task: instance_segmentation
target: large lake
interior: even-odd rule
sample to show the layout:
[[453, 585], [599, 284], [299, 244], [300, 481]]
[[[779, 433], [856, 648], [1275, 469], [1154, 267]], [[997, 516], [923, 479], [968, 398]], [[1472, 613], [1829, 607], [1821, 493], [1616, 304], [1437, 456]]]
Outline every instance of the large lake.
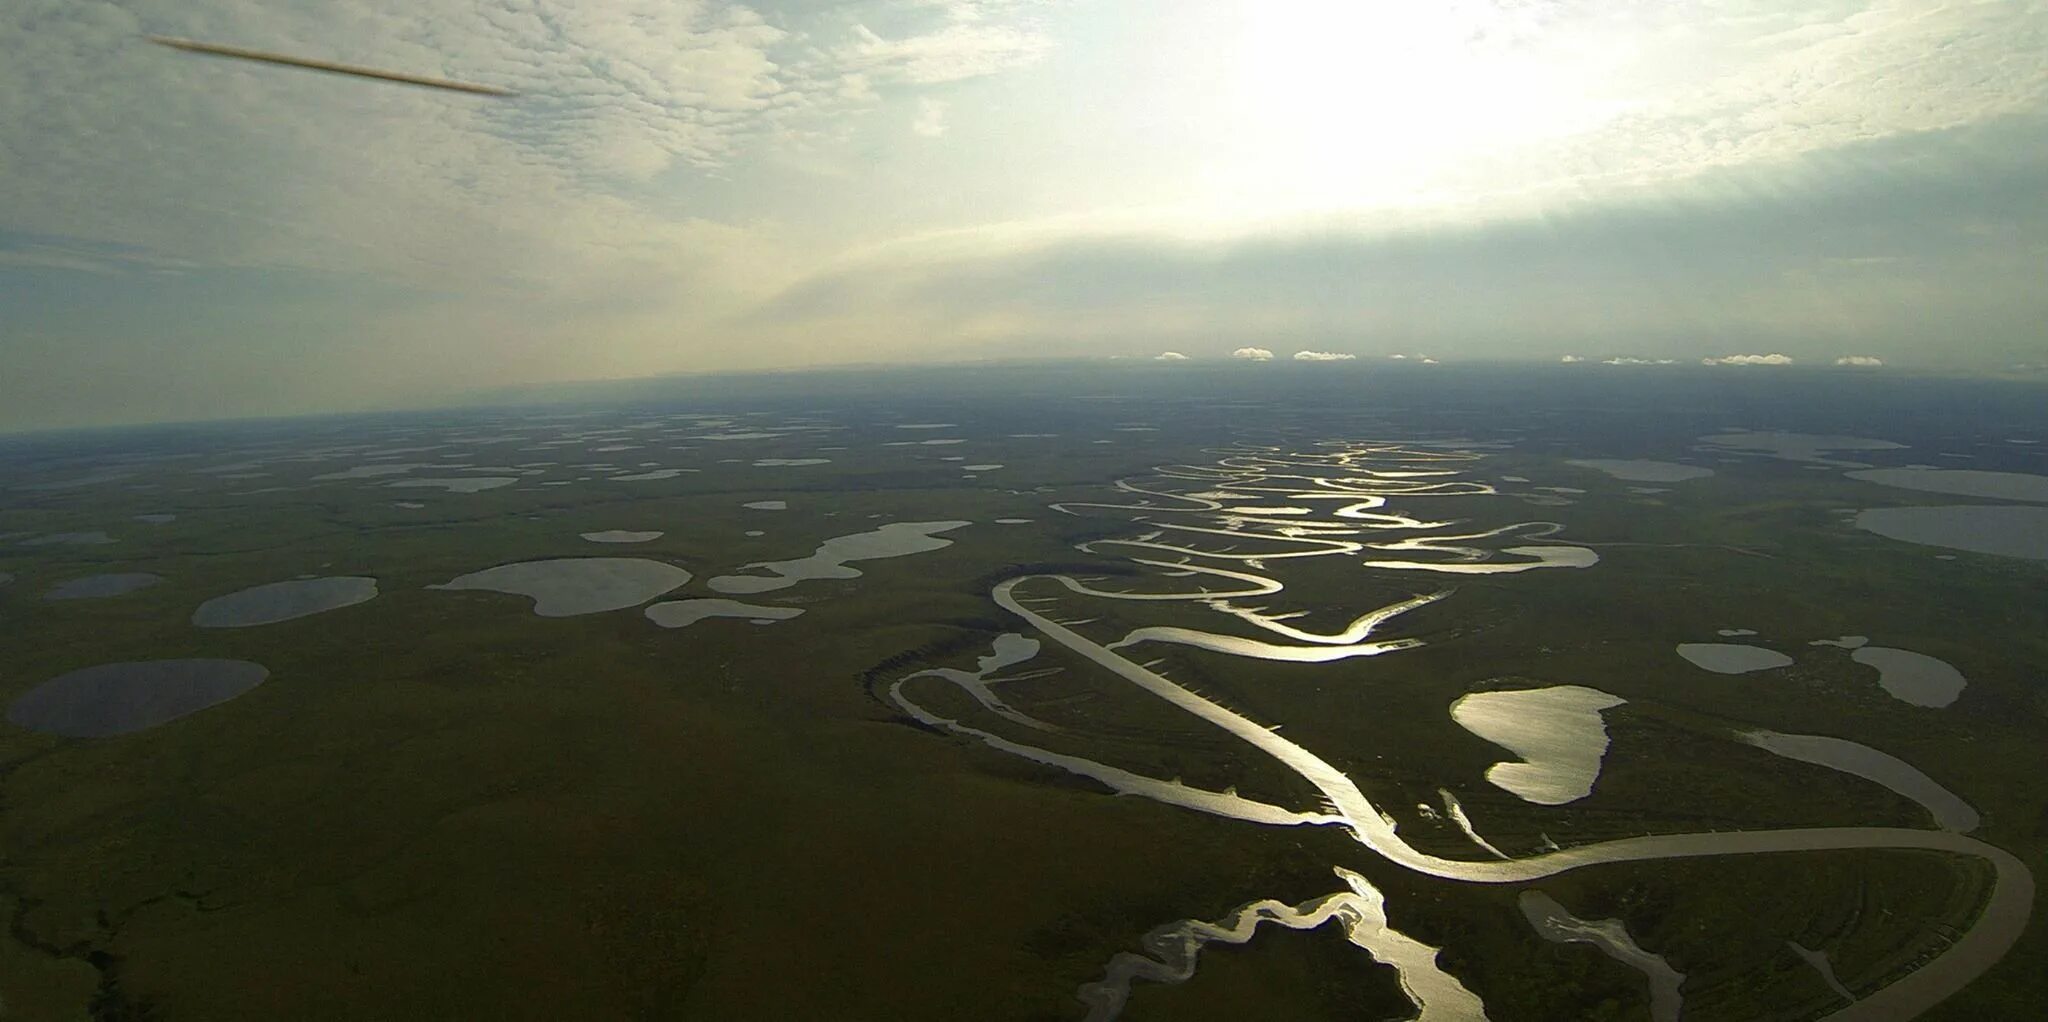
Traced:
[[1981, 553], [2037, 560], [2048, 560], [2048, 508], [2032, 506], [1974, 505], [1950, 505], [1872, 509], [1859, 512], [1854, 521], [1859, 528], [1890, 538], [1913, 543]]
[[1908, 467], [1862, 470], [1845, 473], [1847, 477], [1893, 487], [1939, 493], [2013, 500], [2048, 502], [2048, 476], [2007, 472], [1921, 468]]

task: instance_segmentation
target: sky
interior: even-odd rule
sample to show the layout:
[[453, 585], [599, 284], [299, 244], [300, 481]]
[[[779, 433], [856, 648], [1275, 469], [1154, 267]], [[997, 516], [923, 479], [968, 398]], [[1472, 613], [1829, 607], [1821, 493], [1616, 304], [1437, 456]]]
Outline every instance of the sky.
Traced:
[[[0, 7], [0, 430], [430, 405], [492, 388], [673, 373], [1026, 358], [1305, 356], [1600, 363], [1669, 360], [1716, 371], [1768, 371], [1778, 363], [1987, 373], [2048, 360], [2048, 0], [759, 0], [14, 0]], [[147, 42], [155, 33], [503, 86], [509, 99], [452, 93], [182, 53]]]

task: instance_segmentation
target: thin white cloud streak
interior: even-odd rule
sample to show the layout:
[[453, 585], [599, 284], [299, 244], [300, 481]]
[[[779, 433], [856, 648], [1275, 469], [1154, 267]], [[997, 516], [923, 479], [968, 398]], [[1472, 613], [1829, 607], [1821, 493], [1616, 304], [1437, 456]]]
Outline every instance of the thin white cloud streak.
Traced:
[[1757, 366], [1785, 366], [1794, 364], [1795, 360], [1790, 356], [1780, 353], [1769, 354], [1736, 354], [1716, 357], [1712, 356], [1701, 358], [1702, 365]]
[[1302, 350], [1294, 353], [1293, 360], [1313, 362], [1322, 361], [1344, 361], [1356, 359], [1355, 354], [1310, 350]]
[[922, 85], [949, 83], [996, 74], [1040, 59], [1050, 47], [1050, 41], [1040, 34], [1022, 28], [958, 20], [931, 33], [904, 38], [886, 39], [863, 25], [855, 27], [856, 40], [831, 52], [835, 63], [847, 72], [861, 73]]
[[1275, 357], [1274, 352], [1269, 349], [1259, 347], [1248, 346], [1238, 348], [1232, 351], [1230, 357], [1234, 359], [1249, 361], [1270, 361]]
[[1877, 357], [1860, 355], [1841, 356], [1834, 360], [1834, 365], [1838, 366], [1861, 367], [1880, 367], [1885, 364], [1884, 360]]
[[1154, 357], [1154, 361], [1186, 361], [1190, 357], [1181, 352], [1168, 350], [1162, 352]]

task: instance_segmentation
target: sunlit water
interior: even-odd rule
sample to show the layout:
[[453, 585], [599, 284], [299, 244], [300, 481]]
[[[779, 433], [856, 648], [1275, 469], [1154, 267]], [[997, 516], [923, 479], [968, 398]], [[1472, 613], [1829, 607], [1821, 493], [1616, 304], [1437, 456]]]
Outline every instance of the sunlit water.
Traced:
[[1522, 761], [1497, 763], [1486, 772], [1486, 780], [1531, 803], [1558, 806], [1590, 795], [1609, 741], [1601, 713], [1626, 702], [1618, 697], [1579, 685], [1547, 688], [1473, 693], [1462, 697], [1451, 706], [1452, 719], [1467, 730], [1516, 754]]
[[[1506, 575], [1538, 568], [1588, 568], [1599, 559], [1583, 547], [1507, 545], [1561, 532], [1555, 523], [1527, 523], [1474, 532], [1393, 508], [1393, 502], [1494, 492], [1454, 471], [1406, 472], [1413, 468], [1458, 470], [1479, 456], [1441, 448], [1329, 443], [1300, 454], [1245, 446], [1222, 451], [1214, 466], [1161, 466], [1154, 480], [1117, 482], [1117, 500], [1055, 504], [1066, 513], [1123, 513], [1148, 527], [1133, 537], [1084, 543], [1083, 551], [1120, 554], [1147, 575], [1141, 578], [1025, 574], [998, 582], [990, 597], [1036, 635], [1268, 756], [1319, 792], [1322, 812], [1301, 811], [1141, 775], [1076, 755], [1052, 752], [934, 712], [912, 696], [918, 686], [947, 682], [964, 689], [981, 682], [980, 709], [1014, 726], [1049, 727], [1000, 697], [986, 673], [939, 668], [909, 674], [890, 686], [888, 697], [916, 721], [1094, 780], [1112, 790], [1250, 823], [1340, 826], [1371, 852], [1419, 873], [1461, 882], [1520, 883], [1605, 864], [1699, 857], [1858, 849], [1920, 849], [1976, 858], [1990, 865], [1994, 882], [1983, 912], [1946, 950], [1832, 1017], [1851, 1020], [1909, 1017], [1939, 1002], [2001, 959], [2023, 931], [2032, 908], [2034, 877], [2014, 855], [1956, 832], [1884, 827], [1848, 827], [1658, 834], [1570, 846], [1521, 857], [1452, 860], [1415, 849], [1348, 775], [1280, 732], [1171, 679], [1163, 658], [1138, 662], [1124, 654], [1175, 639], [1194, 656], [1251, 656], [1300, 664], [1315, 655], [1274, 655], [1273, 646], [1305, 650], [1366, 644], [1377, 625], [1445, 594], [1426, 594], [1369, 612], [1344, 629], [1320, 633], [1292, 624], [1301, 614], [1274, 608], [1287, 589], [1277, 570], [1304, 557], [1348, 557], [1368, 572]], [[1145, 941], [1148, 955], [1118, 956], [1104, 979], [1081, 990], [1093, 1019], [1113, 1018], [1134, 979], [1179, 982], [1193, 973], [1195, 952], [1222, 933], [1248, 940], [1260, 921], [1305, 924], [1330, 906], [1320, 901], [1292, 906], [1264, 899], [1217, 923], [1171, 922]], [[1212, 628], [1143, 626], [1101, 641], [1085, 633], [1100, 617], [1073, 605], [1091, 599], [1121, 600], [1136, 609], [1162, 600], [1209, 608], [1221, 616]], [[1422, 1016], [1484, 1017], [1484, 1008], [1436, 964], [1434, 951], [1417, 944], [1403, 981]], [[1587, 756], [1602, 706], [1583, 705], [1568, 728], [1534, 728], [1538, 760]], [[1733, 438], [1746, 449], [1817, 459], [1821, 451], [1892, 446], [1853, 438]], [[1773, 651], [1727, 644], [1687, 644], [1720, 669], [1761, 669], [1791, 662]], [[1836, 756], [1834, 766], [1876, 776], [1872, 760]], [[1586, 688], [1595, 702], [1614, 698]]]
[[742, 572], [764, 571], [768, 574], [735, 574], [712, 577], [707, 584], [715, 592], [740, 595], [762, 593], [788, 588], [801, 582], [819, 579], [850, 579], [860, 577], [861, 571], [850, 566], [852, 562], [899, 557], [944, 548], [953, 542], [938, 535], [970, 525], [965, 521], [897, 522], [866, 532], [829, 539], [808, 557], [782, 561], [759, 562], [743, 566]]

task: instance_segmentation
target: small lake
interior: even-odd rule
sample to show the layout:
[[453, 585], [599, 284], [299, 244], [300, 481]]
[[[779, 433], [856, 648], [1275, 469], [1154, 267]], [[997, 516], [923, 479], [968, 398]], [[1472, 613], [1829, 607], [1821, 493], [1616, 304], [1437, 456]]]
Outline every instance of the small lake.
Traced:
[[313, 481], [341, 481], [367, 479], [406, 474], [416, 469], [455, 468], [463, 466], [431, 463], [385, 463], [357, 466], [344, 470], [315, 475], [309, 478]]
[[396, 488], [439, 488], [450, 492], [469, 494], [495, 489], [511, 485], [519, 481], [518, 477], [496, 476], [480, 476], [476, 477], [439, 477], [406, 479], [393, 482], [385, 485]]
[[1626, 702], [1618, 696], [1582, 686], [1557, 686], [1545, 688], [1471, 693], [1451, 704], [1451, 717], [1468, 731], [1517, 755], [1523, 762], [1497, 762], [1485, 773], [1488, 781], [1529, 802], [1546, 805], [1562, 805], [1590, 795], [1609, 742], [1601, 712]]
[[235, 698], [265, 681], [269, 670], [253, 662], [223, 659], [174, 659], [97, 665], [59, 675], [19, 696], [6, 710], [9, 722], [37, 732], [82, 738], [106, 737], [144, 730]]
[[1841, 467], [1866, 468], [1867, 464], [1831, 459], [1823, 455], [1837, 451], [1897, 450], [1906, 446], [1891, 441], [1849, 436], [1767, 431], [1739, 431], [1700, 437], [1702, 443], [1740, 453], [1763, 454], [1786, 460]]
[[712, 591], [731, 594], [749, 594], [780, 590], [811, 579], [848, 579], [860, 577], [861, 572], [849, 566], [850, 562], [897, 557], [939, 549], [952, 543], [936, 534], [968, 526], [968, 521], [896, 522], [868, 532], [829, 539], [809, 557], [794, 560], [759, 562], [744, 566], [743, 571], [765, 569], [771, 575], [741, 574], [717, 576], [707, 582]]
[[649, 620], [664, 628], [682, 628], [710, 618], [729, 618], [746, 619], [755, 624], [770, 624], [776, 621], [792, 619], [804, 613], [801, 608], [757, 605], [726, 599], [705, 598], [662, 602], [647, 607], [644, 613]]
[[1789, 666], [1795, 661], [1790, 656], [1770, 649], [1744, 644], [1720, 643], [1687, 643], [1676, 646], [1679, 655], [1696, 666], [1716, 673], [1734, 675]]
[[74, 578], [61, 583], [44, 593], [43, 600], [51, 601], [105, 598], [123, 595], [155, 585], [163, 581], [162, 576], [149, 573], [108, 573]]
[[282, 622], [366, 602], [379, 594], [375, 578], [345, 576], [282, 581], [254, 587], [205, 601], [192, 615], [192, 623], [200, 627], [247, 627]]
[[534, 601], [533, 613], [543, 617], [562, 617], [603, 612], [636, 606], [686, 584], [692, 577], [689, 571], [664, 562], [638, 558], [593, 557], [553, 559], [506, 564], [460, 576], [447, 583], [425, 587], [434, 590], [479, 590], [529, 597]]
[[1616, 479], [1644, 482], [1678, 482], [1714, 475], [1713, 469], [1703, 467], [1663, 461], [1632, 459], [1568, 459], [1568, 464], [1600, 471]]
[[1955, 702], [1966, 685], [1966, 679], [1955, 667], [1935, 657], [1903, 649], [1869, 646], [1862, 646], [1853, 650], [1850, 657], [1857, 662], [1879, 670], [1879, 685], [1895, 699], [1917, 706], [1932, 708], [1946, 707]]
[[606, 530], [595, 532], [582, 533], [580, 538], [591, 542], [613, 544], [630, 544], [648, 542], [659, 538], [665, 534], [661, 531]]
[[50, 534], [22, 540], [20, 545], [27, 546], [79, 545], [103, 545], [113, 543], [117, 541], [105, 532], [96, 530]]

